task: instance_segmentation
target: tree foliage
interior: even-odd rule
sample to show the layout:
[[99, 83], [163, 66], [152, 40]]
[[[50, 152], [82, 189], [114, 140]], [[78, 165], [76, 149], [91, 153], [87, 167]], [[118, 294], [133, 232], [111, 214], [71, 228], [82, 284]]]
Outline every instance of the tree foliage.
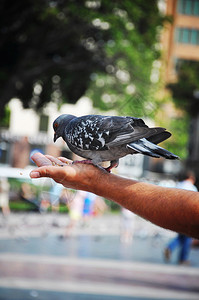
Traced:
[[[198, 135], [197, 119], [199, 112], [199, 62], [195, 61], [189, 61], [183, 60], [179, 61], [177, 70], [178, 74], [178, 79], [176, 83], [169, 84], [168, 87], [172, 92], [173, 97], [173, 101], [177, 108], [180, 108], [184, 113], [184, 117], [178, 119], [171, 124], [174, 128], [174, 133], [176, 137], [175, 142], [171, 147], [179, 148], [179, 153], [181, 153], [181, 158], [188, 159], [192, 159], [192, 151], [198, 153], [198, 145], [195, 141], [196, 138], [195, 135]], [[190, 131], [190, 126], [192, 127]]]
[[168, 128], [171, 133], [172, 131], [172, 137], [166, 141], [165, 140], [165, 145], [168, 150], [176, 154], [180, 157], [181, 160], [187, 159], [188, 153], [188, 138], [189, 124], [189, 120], [188, 116], [178, 116], [180, 117], [171, 118], [167, 128]]
[[193, 61], [182, 61], [178, 69], [178, 81], [175, 83], [167, 85], [172, 92], [175, 105], [182, 109], [190, 116], [194, 116], [198, 115], [199, 111], [199, 62]]
[[4, 107], [12, 97], [18, 97], [25, 107], [41, 108], [50, 101], [75, 103], [90, 87], [89, 92], [93, 99], [96, 106], [106, 109], [116, 106], [125, 108], [129, 111], [135, 107], [137, 102], [144, 108], [141, 104], [147, 102], [151, 87], [150, 77], [152, 64], [154, 60], [158, 58], [159, 52], [157, 45], [158, 31], [164, 19], [160, 14], [157, 5], [157, 1], [151, 0], [147, 1], [137, 0], [110, 1], [106, 0], [81, 1], [75, 0], [30, 0], [10, 1], [2, 0], [0, 6], [0, 114], [2, 114]]

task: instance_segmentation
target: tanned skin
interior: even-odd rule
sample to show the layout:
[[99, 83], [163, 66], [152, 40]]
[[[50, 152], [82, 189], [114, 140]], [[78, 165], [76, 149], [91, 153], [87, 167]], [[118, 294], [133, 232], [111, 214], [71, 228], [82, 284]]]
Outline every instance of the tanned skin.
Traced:
[[124, 178], [107, 172], [102, 168], [89, 164], [75, 163], [62, 157], [57, 158], [39, 153], [35, 153], [32, 157], [38, 168], [31, 171], [30, 178], [50, 177], [67, 188], [89, 191], [117, 203], [149, 221], [161, 227], [185, 234], [192, 237], [199, 238], [199, 193], [180, 189], [162, 187], [151, 184]]

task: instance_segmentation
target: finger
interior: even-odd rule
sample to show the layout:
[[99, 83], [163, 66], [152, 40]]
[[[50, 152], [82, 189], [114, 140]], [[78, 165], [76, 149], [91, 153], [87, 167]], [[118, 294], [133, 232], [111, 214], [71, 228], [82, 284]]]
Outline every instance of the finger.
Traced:
[[68, 162], [64, 162], [62, 161], [58, 158], [56, 158], [50, 155], [46, 155], [46, 157], [50, 160], [52, 165], [57, 166], [63, 166], [68, 165]]
[[69, 164], [70, 164], [74, 161], [68, 159], [64, 157], [58, 157], [58, 159], [64, 163]]
[[33, 170], [30, 173], [30, 177], [32, 178], [49, 177], [54, 179], [59, 177], [62, 178], [64, 174], [63, 168], [57, 167], [50, 165], [52, 166], [43, 166]]
[[43, 166], [45, 166], [52, 165], [51, 161], [45, 156], [39, 152], [36, 153], [31, 156], [31, 159], [35, 162], [38, 167]]

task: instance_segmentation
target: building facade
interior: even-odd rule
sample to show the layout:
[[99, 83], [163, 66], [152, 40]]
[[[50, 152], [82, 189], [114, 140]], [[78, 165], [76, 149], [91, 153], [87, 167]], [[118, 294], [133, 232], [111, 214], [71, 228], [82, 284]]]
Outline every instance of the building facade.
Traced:
[[[199, 0], [165, 0], [165, 13], [172, 18], [172, 22], [165, 25], [162, 41], [163, 49], [164, 72], [163, 77], [165, 84], [177, 82], [178, 72], [183, 62], [199, 62]], [[195, 116], [191, 116], [189, 127], [189, 136], [188, 149], [187, 166], [193, 169], [199, 178], [199, 111], [195, 111]], [[193, 90], [193, 96], [197, 99], [199, 99], [199, 90]], [[188, 97], [186, 101], [189, 101]]]
[[165, 66], [165, 82], [172, 82], [176, 81], [177, 77], [177, 72], [181, 62], [185, 60], [194, 61], [199, 61], [199, 0], [166, 0], [166, 14], [172, 17], [172, 23], [168, 23], [166, 24], [162, 40], [164, 52]]

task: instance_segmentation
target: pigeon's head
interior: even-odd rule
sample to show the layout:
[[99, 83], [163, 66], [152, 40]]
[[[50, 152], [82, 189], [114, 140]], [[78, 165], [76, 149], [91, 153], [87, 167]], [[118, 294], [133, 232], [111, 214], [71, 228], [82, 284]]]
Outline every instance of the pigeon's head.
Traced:
[[54, 143], [59, 137], [63, 137], [64, 136], [64, 132], [65, 128], [72, 119], [76, 117], [75, 116], [67, 114], [63, 114], [58, 117], [57, 117], [53, 123], [54, 135]]

